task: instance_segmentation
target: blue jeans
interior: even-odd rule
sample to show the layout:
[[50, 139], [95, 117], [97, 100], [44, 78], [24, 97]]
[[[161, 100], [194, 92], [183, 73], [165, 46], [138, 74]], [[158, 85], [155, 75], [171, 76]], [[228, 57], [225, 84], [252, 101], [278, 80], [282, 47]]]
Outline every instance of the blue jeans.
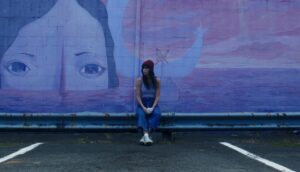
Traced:
[[[137, 122], [138, 127], [143, 129], [144, 131], [149, 132], [155, 129], [156, 129], [159, 124], [161, 113], [160, 109], [158, 105], [155, 106], [153, 111], [151, 114], [147, 114], [145, 113], [140, 105], [138, 105], [136, 110]], [[152, 107], [153, 104], [155, 99], [153, 98], [142, 98], [143, 105], [147, 108], [150, 107]]]

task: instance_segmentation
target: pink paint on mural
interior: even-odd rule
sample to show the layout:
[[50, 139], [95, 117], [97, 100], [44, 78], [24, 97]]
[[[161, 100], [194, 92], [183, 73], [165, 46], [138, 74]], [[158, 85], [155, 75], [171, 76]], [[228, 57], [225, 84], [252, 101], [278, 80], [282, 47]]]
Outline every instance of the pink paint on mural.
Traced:
[[[299, 1], [282, 1], [278, 0], [272, 1], [257, 0], [253, 1], [234, 1], [214, 0], [210, 1], [202, 0], [198, 1], [190, 0], [166, 1], [152, 0], [154, 1], [143, 1], [141, 12], [141, 42], [141, 51], [142, 56], [149, 57], [156, 56], [156, 48], [168, 53], [168, 58], [170, 59], [182, 57], [195, 40], [195, 35], [193, 34], [198, 27], [202, 27], [205, 31], [203, 47], [203, 53], [199, 59], [198, 67], [226, 67], [230, 68], [243, 67], [295, 67], [299, 66], [299, 53], [298, 48], [300, 44], [300, 24], [297, 17], [300, 13]], [[132, 8], [128, 7], [123, 25], [126, 45], [133, 52], [134, 48], [135, 22], [133, 17]], [[129, 2], [133, 6], [134, 1]]]
[[[140, 73], [140, 65], [142, 61], [149, 58], [155, 61], [155, 72], [162, 82], [161, 106], [163, 111], [172, 112], [223, 112], [246, 111], [299, 111], [300, 104], [299, 74], [300, 58], [300, 25], [298, 17], [300, 13], [300, 1], [296, 0], [162, 0], [43, 0], [36, 1], [28, 0], [10, 6], [8, 0], [2, 0], [0, 6], [0, 24], [4, 26], [0, 33], [1, 70], [0, 111], [5, 112], [73, 112], [86, 111], [109, 112], [133, 112], [135, 107], [134, 80]], [[13, 19], [17, 16], [18, 20]]]

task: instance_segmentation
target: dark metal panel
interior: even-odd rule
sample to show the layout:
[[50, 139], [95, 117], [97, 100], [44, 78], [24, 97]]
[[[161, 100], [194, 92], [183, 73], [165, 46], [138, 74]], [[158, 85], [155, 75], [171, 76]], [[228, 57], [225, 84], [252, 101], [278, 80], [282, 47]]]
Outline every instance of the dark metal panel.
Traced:
[[[300, 128], [300, 113], [281, 113], [217, 113], [201, 114], [165, 113], [163, 114], [159, 128], [161, 130], [169, 129], [170, 130], [182, 130], [215, 129], [219, 130], [226, 129], [291, 129]], [[11, 114], [0, 114], [0, 128], [3, 129], [121, 129], [136, 129], [136, 119], [133, 113], [123, 114], [93, 113], [86, 112], [82, 113], [60, 114], [23, 114], [19, 113]]]

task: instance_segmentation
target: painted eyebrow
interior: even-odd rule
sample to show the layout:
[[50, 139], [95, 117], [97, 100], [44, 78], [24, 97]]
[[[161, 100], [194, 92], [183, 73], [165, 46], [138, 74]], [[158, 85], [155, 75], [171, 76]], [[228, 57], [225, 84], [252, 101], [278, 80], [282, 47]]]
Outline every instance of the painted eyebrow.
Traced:
[[75, 53], [75, 56], [78, 56], [86, 54], [92, 54], [89, 52], [78, 52], [80, 53]]
[[35, 56], [35, 55], [28, 53], [19, 53], [25, 55], [26, 55], [32, 58], [36, 57]]

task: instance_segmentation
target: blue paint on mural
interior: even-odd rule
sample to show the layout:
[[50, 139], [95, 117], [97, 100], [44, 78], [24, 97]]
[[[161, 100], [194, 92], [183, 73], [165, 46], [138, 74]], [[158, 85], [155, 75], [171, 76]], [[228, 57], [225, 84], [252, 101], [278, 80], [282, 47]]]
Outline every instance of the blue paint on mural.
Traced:
[[162, 87], [160, 106], [163, 112], [199, 113], [204, 112], [291, 112], [300, 111], [300, 58], [300, 25], [297, 18], [300, 14], [300, 1], [267, 1], [257, 0], [241, 2], [240, 1], [172, 0], [163, 1], [159, 0], [146, 1], [124, 0], [22, 0], [0, 0], [0, 65], [1, 69], [0, 112], [81, 112], [85, 111], [106, 112], [133, 112], [135, 108], [134, 83], [135, 79], [140, 73], [140, 63], [146, 59], [152, 59], [155, 63], [155, 73], [161, 79]]
[[[97, 90], [115, 87], [119, 84], [116, 74], [113, 52], [113, 41], [107, 23], [107, 13], [104, 5], [97, 0], [91, 1], [84, 0], [72, 1], [66, 0], [45, 2], [32, 0], [34, 1], [22, 1], [22, 3], [13, 3], [14, 1], [5, 4], [1, 4], [1, 8], [14, 12], [7, 14], [7, 23], [3, 23], [4, 27], [6, 25], [13, 27], [6, 30], [3, 41], [9, 42], [2, 50], [1, 67], [1, 89], [7, 89], [30, 90], [58, 90], [62, 91], [73, 90]], [[35, 8], [27, 13], [28, 16], [22, 16], [18, 18], [13, 18], [15, 11], [19, 6], [30, 7], [32, 4]], [[40, 10], [39, 6], [46, 6], [49, 8], [37, 16], [36, 11]], [[93, 67], [93, 72], [91, 73], [91, 67]]]

